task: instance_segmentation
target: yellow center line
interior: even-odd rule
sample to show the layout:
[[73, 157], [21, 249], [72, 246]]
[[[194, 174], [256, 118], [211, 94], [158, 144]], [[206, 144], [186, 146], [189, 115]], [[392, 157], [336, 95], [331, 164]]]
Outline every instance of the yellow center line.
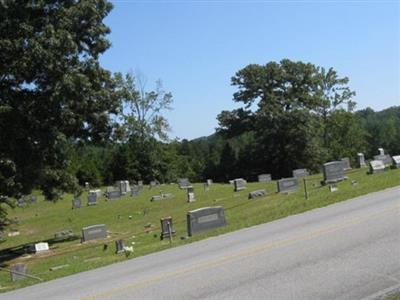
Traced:
[[87, 300], [104, 299], [122, 292], [129, 289], [146, 287], [152, 284], [158, 283], [166, 279], [169, 279], [191, 273], [202, 271], [214, 267], [220, 266], [229, 262], [245, 257], [252, 256], [268, 251], [293, 244], [300, 241], [310, 240], [317, 237], [344, 229], [377, 217], [388, 212], [395, 211], [400, 212], [400, 205], [395, 205], [397, 206], [389, 208], [380, 212], [371, 214], [363, 217], [358, 217], [342, 223], [330, 225], [323, 228], [282, 240], [271, 242], [256, 246], [252, 248], [244, 250], [206, 262], [199, 263], [190, 267], [184, 268], [176, 271], [163, 274], [136, 282], [120, 286], [107, 291], [102, 292], [83, 298], [83, 300]]

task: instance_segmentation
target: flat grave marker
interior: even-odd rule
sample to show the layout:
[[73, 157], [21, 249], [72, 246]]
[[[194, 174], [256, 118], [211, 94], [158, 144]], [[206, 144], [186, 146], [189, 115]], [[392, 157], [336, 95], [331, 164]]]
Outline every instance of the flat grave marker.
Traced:
[[151, 197], [151, 201], [161, 201], [162, 200], [162, 196], [160, 195], [155, 195]]
[[192, 236], [197, 233], [206, 231], [225, 226], [226, 222], [225, 215], [223, 207], [205, 207], [194, 210], [187, 212], [187, 226], [188, 236]]
[[261, 189], [259, 190], [253, 191], [249, 193], [248, 198], [249, 199], [254, 199], [262, 197], [266, 197], [267, 193], [265, 189]]

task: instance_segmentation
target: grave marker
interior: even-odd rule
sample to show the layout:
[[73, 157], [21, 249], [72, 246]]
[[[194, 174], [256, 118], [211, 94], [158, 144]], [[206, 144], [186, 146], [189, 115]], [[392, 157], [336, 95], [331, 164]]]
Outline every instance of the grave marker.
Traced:
[[393, 161], [393, 167], [396, 168], [400, 168], [400, 155], [397, 155], [392, 157]]
[[277, 181], [277, 185], [278, 193], [284, 193], [296, 191], [298, 188], [298, 182], [297, 178], [293, 177], [291, 178], [284, 178]]
[[162, 196], [160, 195], [154, 195], [153, 197], [152, 195], [151, 201], [161, 201], [162, 200]]
[[213, 184], [213, 180], [211, 179], [207, 179], [206, 183], [209, 187], [210, 186]]
[[374, 174], [382, 172], [384, 172], [385, 168], [385, 165], [383, 161], [381, 160], [374, 160], [370, 161], [370, 174]]
[[194, 189], [191, 185], [190, 187], [187, 187], [187, 202], [190, 203], [195, 201], [195, 198]]
[[110, 191], [106, 193], [106, 196], [108, 200], [113, 200], [121, 198], [121, 192], [118, 190], [113, 190], [115, 191]]
[[246, 189], [246, 181], [244, 179], [240, 178], [236, 179], [234, 179], [234, 191], [236, 192]]
[[347, 178], [345, 175], [342, 161], [333, 161], [324, 164], [323, 167], [324, 183], [326, 184], [338, 182], [346, 179]]
[[309, 173], [307, 169], [296, 169], [292, 171], [292, 177], [297, 178], [303, 178], [309, 176]]
[[116, 249], [116, 254], [119, 254], [124, 252], [125, 243], [124, 242], [122, 239], [118, 239], [120, 240], [115, 241]]
[[96, 205], [97, 203], [97, 198], [98, 198], [96, 193], [93, 193], [89, 192], [87, 200], [88, 200], [87, 205], [89, 206]]
[[163, 240], [164, 238], [168, 238], [171, 236], [175, 236], [176, 232], [173, 227], [172, 217], [168, 216], [160, 219], [161, 226], [161, 230], [160, 239]]
[[337, 185], [329, 185], [329, 188], [330, 192], [334, 192], [338, 191], [338, 189]]
[[102, 239], [107, 238], [107, 230], [105, 225], [103, 224], [97, 224], [99, 225], [94, 225], [82, 228], [82, 242], [85, 242], [98, 239]]
[[169, 193], [163, 193], [162, 195], [161, 193], [161, 198], [164, 200], [172, 199], [173, 198], [173, 194]]
[[391, 156], [387, 154], [382, 154], [384, 155], [376, 155], [374, 156], [374, 160], [381, 160], [385, 166], [390, 166], [392, 164], [392, 160]]
[[179, 178], [178, 185], [179, 183], [179, 188], [184, 189], [188, 188], [190, 185], [191, 187], [191, 185], [188, 178], [181, 178], [180, 180]]
[[189, 211], [187, 214], [187, 227], [188, 235], [191, 236], [197, 233], [210, 230], [221, 227], [226, 225], [226, 221], [223, 207], [207, 207]]
[[131, 196], [134, 197], [139, 196], [140, 190], [140, 189], [139, 185], [133, 185], [131, 189]]
[[260, 189], [262, 190], [258, 190], [250, 192], [248, 196], [248, 199], [253, 199], [263, 197], [265, 197], [267, 194], [265, 189]]
[[366, 167], [365, 158], [363, 153], [357, 153], [357, 164], [359, 168], [361, 168]]
[[82, 204], [82, 202], [80, 198], [74, 198], [72, 201], [72, 209], [74, 209], [81, 208]]
[[258, 182], [267, 183], [271, 181], [272, 180], [271, 175], [272, 174], [262, 174], [258, 175]]
[[19, 280], [26, 278], [28, 276], [24, 276], [27, 274], [27, 265], [21, 263], [17, 263], [19, 264], [12, 265], [10, 271], [11, 279], [13, 282]]
[[346, 158], [343, 158], [340, 160], [343, 164], [343, 169], [345, 170], [349, 170], [351, 169], [350, 160], [348, 157], [344, 157]]

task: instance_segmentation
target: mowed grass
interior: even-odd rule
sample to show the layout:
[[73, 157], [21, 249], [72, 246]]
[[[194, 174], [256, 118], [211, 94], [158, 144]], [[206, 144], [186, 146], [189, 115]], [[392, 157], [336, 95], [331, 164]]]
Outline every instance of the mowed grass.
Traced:
[[[127, 196], [118, 200], [106, 201], [103, 197], [96, 206], [84, 206], [79, 209], [71, 209], [72, 195], [65, 195], [64, 199], [54, 203], [45, 201], [39, 195], [37, 203], [26, 207], [10, 210], [10, 218], [18, 220], [17, 224], [11, 226], [4, 234], [4, 240], [0, 245], [0, 259], [3, 268], [7, 268], [16, 263], [25, 263], [28, 267], [28, 274], [36, 276], [45, 281], [84, 271], [195, 241], [239, 229], [267, 222], [372, 192], [395, 186], [400, 184], [400, 169], [392, 170], [378, 174], [366, 175], [367, 169], [356, 169], [348, 173], [349, 180], [338, 183], [338, 191], [330, 192], [328, 186], [320, 186], [321, 174], [314, 175], [307, 178], [309, 200], [305, 199], [302, 179], [298, 191], [288, 194], [277, 194], [276, 182], [266, 183], [248, 183], [246, 190], [234, 193], [232, 184], [213, 184], [208, 191], [204, 190], [203, 184], [194, 184], [196, 201], [192, 203], [186, 203], [186, 191], [179, 189], [177, 185], [164, 185], [151, 189], [146, 185], [138, 197]], [[79, 239], [68, 241], [50, 243], [50, 252], [43, 254], [19, 254], [23, 246], [31, 243], [52, 240], [57, 231], [71, 229], [80, 239], [82, 227], [95, 224], [106, 224], [110, 236], [105, 240], [81, 244]], [[181, 241], [180, 236], [187, 236], [186, 221], [186, 213], [191, 210], [209, 206], [224, 206], [228, 226], [197, 235]], [[0, 271], [0, 293], [40, 282], [30, 278], [12, 282], [8, 271]], [[168, 240], [160, 241], [160, 217], [172, 216], [176, 234], [171, 245]], [[115, 243], [116, 239], [123, 239], [128, 247], [133, 243], [134, 253], [128, 257], [122, 254], [115, 254]], [[248, 192], [263, 188], [267, 190], [268, 195], [263, 198], [248, 200]], [[151, 202], [151, 196], [162, 193], [173, 193], [174, 199]], [[19, 230], [20, 236], [8, 237], [7, 232]], [[84, 205], [87, 200], [87, 193], [80, 196]], [[51, 272], [50, 267], [68, 265]], [[151, 225], [151, 232], [146, 232], [145, 227]], [[356, 180], [358, 184], [353, 186], [351, 180]], [[144, 214], [144, 209], [148, 209], [148, 215]]]

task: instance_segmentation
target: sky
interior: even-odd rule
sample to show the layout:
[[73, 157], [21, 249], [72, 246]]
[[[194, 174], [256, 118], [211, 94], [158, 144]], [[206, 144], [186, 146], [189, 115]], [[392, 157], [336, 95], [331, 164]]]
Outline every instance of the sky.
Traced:
[[251, 63], [261, 64], [286, 58], [297, 61], [309, 62], [326, 68], [333, 67], [341, 77], [347, 76], [350, 80], [349, 85], [356, 93], [357, 110], [369, 107], [378, 110], [400, 104], [400, 1], [273, 1], [197, 0], [177, 1], [113, 0], [114, 8], [104, 21], [112, 31], [108, 37], [112, 45], [101, 58], [102, 66], [114, 72], [140, 72], [147, 77], [147, 89], [154, 89], [156, 80], [161, 79], [165, 90], [173, 94], [173, 109], [165, 114], [172, 128], [170, 138], [191, 139], [212, 134], [218, 126], [217, 115], [223, 110], [231, 110], [241, 106], [231, 100], [236, 88], [230, 84], [231, 77], [242, 68]]

